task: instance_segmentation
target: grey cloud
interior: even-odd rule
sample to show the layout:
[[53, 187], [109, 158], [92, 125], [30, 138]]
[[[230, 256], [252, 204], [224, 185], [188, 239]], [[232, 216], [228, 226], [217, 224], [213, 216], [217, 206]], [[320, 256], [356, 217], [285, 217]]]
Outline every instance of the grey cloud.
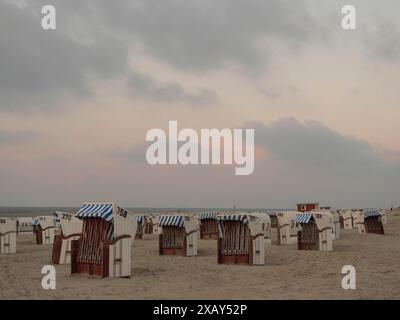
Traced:
[[145, 157], [147, 144], [138, 144], [126, 149], [120, 149], [110, 150], [106, 152], [107, 155], [112, 157], [112, 158], [131, 161], [141, 163], [145, 163], [146, 159]]
[[[0, 109], [12, 110], [53, 109], [64, 105], [74, 98], [83, 99], [92, 97], [91, 79], [129, 76], [128, 58], [130, 54], [144, 53], [175, 68], [196, 74], [221, 68], [230, 63], [238, 64], [253, 70], [260, 70], [273, 54], [278, 54], [283, 43], [297, 51], [303, 45], [310, 45], [314, 39], [327, 39], [331, 31], [323, 21], [327, 11], [335, 14], [335, 19], [340, 17], [339, 5], [333, 1], [328, 4], [314, 5], [311, 1], [267, 0], [202, 0], [154, 0], [116, 1], [100, 0], [70, 1], [52, 0], [57, 10], [57, 31], [43, 31], [40, 26], [42, 5], [49, 4], [44, 0], [21, 1], [22, 5], [13, 5], [11, 1], [0, 0]], [[152, 75], [134, 75], [130, 82], [139, 86], [131, 91], [143, 97], [164, 101], [181, 101], [193, 104], [214, 104], [215, 93], [208, 89], [201, 89], [193, 93], [187, 92], [178, 84], [159, 82], [151, 79]], [[385, 56], [396, 57], [400, 50], [396, 40], [397, 29], [382, 27], [373, 43]], [[267, 50], [261, 50], [259, 46], [261, 42], [266, 45]], [[370, 0], [365, 7], [375, 8]], [[308, 10], [316, 5], [316, 10]]]
[[[7, 2], [0, 1], [0, 109], [11, 110], [30, 110], [43, 109], [50, 111], [63, 106], [69, 99], [78, 98], [83, 99], [91, 97], [90, 79], [95, 78], [107, 78], [115, 76], [128, 76], [128, 69], [129, 41], [119, 36], [118, 32], [107, 25], [103, 26], [98, 14], [106, 5], [99, 2], [73, 2], [69, 3], [55, 1], [54, 5], [57, 10], [57, 29], [53, 31], [45, 31], [41, 29], [40, 23], [41, 19], [40, 8], [46, 2], [40, 1], [33, 1], [22, 7], [17, 7]], [[215, 103], [216, 94], [213, 90], [201, 89], [196, 93], [188, 93], [177, 83], [157, 83], [148, 76], [140, 74], [130, 74], [130, 88], [136, 95], [157, 100], [176, 101], [181, 101], [196, 105]]]
[[351, 137], [345, 136], [332, 130], [318, 122], [314, 121], [308, 121], [303, 124], [292, 118], [281, 119], [269, 125], [265, 125], [258, 123], [254, 124], [250, 124], [246, 127], [254, 127], [256, 131], [256, 143], [275, 153], [282, 159], [290, 163], [296, 163], [308, 168], [315, 168], [323, 170], [329, 175], [354, 176], [381, 176], [393, 178], [400, 178], [400, 162], [385, 162], [382, 158], [380, 150], [369, 144], [368, 142]]
[[[0, 0], [0, 108], [4, 110], [27, 110], [44, 109], [51, 110], [64, 105], [72, 99], [92, 97], [90, 79], [127, 75], [129, 54], [141, 47], [150, 55], [177, 68], [204, 70], [211, 70], [222, 66], [226, 61], [257, 68], [267, 58], [257, 49], [258, 41], [264, 39], [271, 41], [276, 38], [299, 44], [312, 33], [313, 23], [307, 14], [302, 0], [297, 2], [272, 0], [266, 1], [196, 1], [156, 0], [136, 1], [52, 1], [57, 10], [57, 31], [43, 31], [40, 26], [42, 5], [49, 4], [43, 0], [27, 1], [18, 6], [4, 0]], [[154, 93], [155, 99], [178, 100], [196, 104], [203, 104], [214, 100], [215, 94], [212, 90], [201, 89], [196, 93], [187, 93], [177, 84], [155, 83], [155, 92], [150, 92], [141, 79], [137, 80], [136, 92], [148, 97]]]
[[[247, 123], [244, 128], [255, 128], [255, 144], [270, 151], [283, 161], [280, 165], [275, 161], [272, 166], [285, 167], [290, 172], [297, 170], [308, 172], [315, 176], [340, 177], [346, 179], [351, 177], [356, 179], [361, 177], [370, 179], [374, 177], [396, 181], [400, 181], [400, 155], [398, 151], [386, 150], [379, 146], [374, 146], [366, 141], [350, 136], [343, 135], [331, 129], [316, 121], [307, 121], [302, 123], [293, 118], [283, 118], [266, 125], [259, 122]], [[117, 158], [141, 163], [145, 162], [145, 155], [148, 144], [144, 143], [133, 146], [127, 149], [113, 150], [110, 155]], [[256, 171], [259, 166], [265, 165], [261, 162], [256, 164]], [[265, 163], [266, 166], [272, 163]]]
[[2, 130], [0, 128], [0, 145], [11, 145], [27, 143], [33, 142], [39, 138], [39, 134], [35, 132], [29, 131], [12, 131], [14, 132]]
[[[307, 0], [309, 13], [314, 22], [317, 32], [310, 32], [311, 36], [319, 41], [312, 44], [312, 38], [307, 39], [307, 45], [313, 44], [317, 45], [316, 49], [322, 46], [340, 54], [346, 53], [346, 49], [354, 48], [354, 50], [367, 59], [366, 64], [378, 59], [390, 63], [400, 58], [400, 45], [398, 40], [400, 35], [400, 23], [398, 17], [398, 13], [400, 9], [400, 2], [397, 0], [385, 0], [384, 4], [374, 0], [352, 0], [351, 2], [343, 0], [327, 0], [321, 1]], [[343, 30], [341, 26], [341, 21], [343, 17], [341, 10], [342, 6], [351, 4], [356, 8], [356, 30], [350, 31]]]
[[135, 73], [131, 73], [128, 79], [128, 86], [133, 98], [147, 98], [158, 101], [169, 103], [178, 102], [187, 103], [194, 106], [202, 106], [214, 104], [217, 104], [217, 94], [215, 91], [204, 88], [199, 89], [198, 92], [192, 93], [188, 92], [180, 85], [174, 82], [160, 82], [145, 75], [137, 72]]
[[[177, 166], [172, 170], [165, 170], [165, 166], [155, 171], [154, 167], [145, 165], [146, 144], [140, 144], [124, 149], [114, 150], [108, 155], [121, 160], [121, 168], [125, 165], [128, 171], [135, 168], [133, 180], [137, 181], [138, 171], [144, 177], [139, 192], [147, 185], [152, 195], [157, 194], [156, 200], [152, 198], [149, 202], [162, 199], [174, 206], [183, 198], [186, 206], [201, 205], [194, 196], [200, 192], [204, 196], [201, 201], [206, 202], [208, 206], [230, 206], [234, 203], [243, 207], [291, 208], [299, 201], [316, 200], [323, 204], [338, 207], [387, 207], [398, 202], [399, 197], [400, 169], [400, 160], [399, 153], [376, 147], [363, 140], [341, 134], [315, 121], [300, 122], [292, 118], [285, 118], [267, 125], [260, 123], [246, 123], [244, 128], [255, 128], [255, 137], [257, 146], [268, 150], [266, 158], [256, 157], [255, 172], [249, 177], [236, 177], [231, 169], [223, 166]], [[172, 180], [175, 184], [173, 190], [166, 188]], [[149, 199], [147, 194], [143, 194], [143, 199]], [[190, 181], [198, 181], [194, 186]], [[162, 171], [163, 179], [158, 176]], [[122, 179], [127, 179], [124, 172]], [[214, 197], [217, 191], [218, 197]]]
[[109, 2], [104, 14], [110, 25], [127, 34], [134, 37], [143, 44], [148, 53], [161, 60], [181, 69], [210, 69], [221, 66], [227, 62], [239, 63], [254, 68], [259, 67], [264, 62], [266, 57], [258, 48], [259, 40], [266, 40], [270, 42], [279, 39], [300, 45], [314, 33], [314, 22], [309, 15], [304, 1], [270, 0], [256, 0], [236, 1], [224, 0], [216, 1], [206, 0], [202, 1], [192, 0], [179, 1], [173, 0], [160, 1], [156, 0], [134, 1], [130, 6]]
[[90, 93], [90, 88], [87, 83], [87, 77], [91, 74], [107, 77], [123, 71], [127, 64], [125, 45], [114, 37], [104, 32], [100, 32], [93, 27], [92, 41], [83, 42], [68, 33], [68, 19], [60, 9], [57, 16], [57, 30], [49, 31], [42, 30], [40, 24], [41, 20], [40, 9], [44, 1], [33, 1], [29, 3], [29, 7], [19, 8], [1, 0], [0, 5], [0, 108], [10, 110], [44, 108], [50, 110], [55, 107], [63, 104], [65, 100], [71, 97], [87, 97]]
[[377, 27], [374, 31], [370, 31], [366, 36], [364, 41], [368, 52], [376, 57], [386, 60], [391, 61], [400, 59], [400, 28], [393, 23], [387, 22], [380, 22]]
[[[353, 0], [350, 4], [354, 6], [356, 10], [356, 15], [357, 29], [351, 32], [345, 31], [339, 27], [332, 33], [336, 33], [336, 37], [340, 46], [347, 47], [353, 47], [357, 50], [359, 50], [361, 55], [368, 59], [369, 64], [373, 60], [379, 60], [391, 63], [392, 62], [399, 59], [400, 55], [400, 45], [398, 40], [400, 36], [400, 23], [398, 17], [398, 13], [400, 9], [400, 2], [396, 0], [387, 0], [383, 3], [373, 0]], [[342, 18], [339, 8], [344, 5], [349, 3], [345, 1], [328, 0], [319, 2], [318, 5], [327, 5], [327, 10], [321, 10], [321, 13], [327, 12], [331, 12], [332, 21], [329, 21], [330, 25], [336, 25]]]

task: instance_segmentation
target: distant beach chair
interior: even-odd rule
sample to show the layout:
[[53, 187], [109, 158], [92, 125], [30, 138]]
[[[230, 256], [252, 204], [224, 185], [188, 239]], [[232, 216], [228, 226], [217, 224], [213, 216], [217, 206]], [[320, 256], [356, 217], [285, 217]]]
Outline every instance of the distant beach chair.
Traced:
[[137, 227], [137, 229], [135, 239], [143, 239], [144, 234], [153, 234], [153, 220], [151, 216], [143, 214], [139, 215], [136, 215]]
[[146, 222], [144, 226], [144, 234], [148, 234], [149, 235], [154, 233], [154, 217], [150, 215], [145, 215]]
[[34, 231], [36, 238], [36, 244], [40, 245], [44, 244], [48, 244], [52, 245], [54, 242], [54, 230], [55, 232], [54, 218], [50, 216], [38, 216], [33, 218], [32, 219], [33, 231]]
[[16, 243], [17, 225], [17, 221], [9, 218], [0, 218], [0, 254], [11, 254], [16, 253]]
[[79, 239], [82, 234], [83, 223], [81, 219], [76, 218], [73, 214], [62, 212], [57, 211], [56, 213], [59, 220], [60, 234], [55, 236], [53, 247], [52, 260], [53, 264], [69, 264], [71, 261], [71, 245], [72, 241]]
[[364, 218], [362, 212], [363, 211], [357, 211], [357, 212], [352, 214], [353, 220], [354, 228], [357, 229], [358, 233], [366, 233], [364, 222]]
[[332, 235], [332, 218], [330, 212], [320, 211], [313, 211], [296, 214], [292, 221], [301, 225], [301, 229], [298, 233], [298, 250], [310, 250], [331, 251], [333, 250]]
[[382, 220], [382, 216], [386, 213], [381, 209], [364, 209], [363, 211], [358, 213], [358, 215], [355, 220], [355, 224], [357, 227], [359, 233], [365, 233], [384, 234], [384, 229]]
[[265, 265], [265, 242], [263, 226], [264, 224], [264, 229], [267, 219], [266, 214], [260, 213], [238, 213], [226, 213], [218, 215], [219, 230], [218, 249], [218, 264], [233, 264], [256, 265]]
[[312, 212], [316, 212], [321, 211], [325, 213], [329, 216], [331, 220], [330, 223], [332, 235], [332, 240], [336, 240], [340, 239], [340, 232], [341, 226], [340, 217], [339, 213], [335, 211], [331, 211], [329, 207], [329, 209], [320, 208], [322, 209], [314, 210], [310, 211]]
[[18, 234], [23, 233], [33, 233], [32, 217], [18, 217], [17, 220], [17, 232]]
[[139, 240], [143, 239], [143, 236], [145, 227], [146, 220], [144, 216], [145, 215], [136, 215], [137, 228], [135, 236], [135, 239], [139, 239]]
[[200, 213], [198, 216], [199, 221], [200, 225], [200, 238], [204, 240], [217, 239], [219, 235], [217, 217], [218, 213], [216, 212], [208, 212], [204, 213]]
[[297, 235], [300, 228], [299, 224], [292, 221], [292, 219], [300, 212], [296, 211], [282, 211], [276, 213], [277, 223], [278, 223], [277, 230], [278, 234], [277, 236], [279, 245], [286, 245], [293, 244], [297, 242]]
[[341, 225], [342, 226], [344, 230], [353, 230], [354, 228], [354, 222], [353, 222], [355, 215], [356, 217], [358, 213], [351, 210], [339, 210]]
[[197, 255], [198, 237], [199, 228], [197, 220], [193, 217], [187, 214], [182, 213], [172, 214], [160, 216], [158, 225], [160, 229], [159, 232], [159, 255], [171, 255], [184, 256], [188, 257]]
[[77, 212], [76, 217], [83, 220], [82, 235], [78, 240], [71, 241], [71, 274], [85, 274], [102, 277], [130, 277], [131, 273], [131, 256], [132, 252], [131, 247], [134, 241], [137, 226], [136, 217], [133, 213], [112, 203], [85, 203]]
[[272, 242], [272, 220], [269, 212], [266, 212], [256, 211], [254, 212], [249, 212], [249, 214], [255, 215], [259, 215], [262, 219], [263, 220], [262, 225], [262, 231], [264, 235], [264, 239], [266, 244], [271, 244]]

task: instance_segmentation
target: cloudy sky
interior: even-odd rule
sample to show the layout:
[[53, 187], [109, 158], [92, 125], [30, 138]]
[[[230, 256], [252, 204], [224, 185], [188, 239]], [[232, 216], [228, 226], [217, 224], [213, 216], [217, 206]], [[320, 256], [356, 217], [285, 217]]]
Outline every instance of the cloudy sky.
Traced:
[[[227, 0], [90, 0], [78, 1], [0, 0], [0, 205], [79, 205], [85, 201], [114, 201], [124, 206], [175, 207], [217, 207], [292, 208], [299, 201], [314, 201], [337, 207], [387, 207], [400, 205], [400, 40], [399, 0], [353, 0], [349, 1]], [[179, 128], [254, 128], [256, 144], [255, 170], [251, 176], [235, 176], [233, 166], [149, 166], [145, 160], [145, 137], [148, 130], [154, 128], [167, 129], [169, 120], [177, 120]], [[357, 8], [357, 30], [346, 31], [341, 28], [341, 6], [351, 4]], [[56, 7], [57, 30], [44, 31], [41, 27], [41, 7], [51, 3]]]

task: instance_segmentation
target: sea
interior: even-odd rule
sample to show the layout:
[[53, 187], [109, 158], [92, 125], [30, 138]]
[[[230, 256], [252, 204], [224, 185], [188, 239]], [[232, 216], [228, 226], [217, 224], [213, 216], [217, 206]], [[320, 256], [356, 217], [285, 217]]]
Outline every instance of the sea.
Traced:
[[[180, 212], [191, 213], [196, 214], [204, 212], [234, 212], [232, 211], [241, 212], [268, 212], [285, 211], [291, 209], [274, 209], [252, 208], [147, 208], [129, 207], [125, 207], [134, 213], [139, 214], [149, 214], [158, 215], [163, 214]], [[9, 207], [0, 207], [0, 217], [23, 217], [46, 216], [52, 216], [55, 211], [61, 211], [70, 213], [74, 214], [78, 212], [79, 207]]]

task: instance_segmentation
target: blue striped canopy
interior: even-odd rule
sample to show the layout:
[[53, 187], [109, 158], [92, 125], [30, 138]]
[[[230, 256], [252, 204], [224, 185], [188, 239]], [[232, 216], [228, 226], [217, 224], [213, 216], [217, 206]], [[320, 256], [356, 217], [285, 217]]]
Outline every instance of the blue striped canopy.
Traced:
[[36, 218], [32, 218], [32, 226], [39, 225], [39, 220]]
[[166, 216], [161, 216], [159, 220], [159, 226], [163, 227], [164, 226], [168, 226], [183, 227], [184, 225], [184, 216], [180, 215], [164, 215]]
[[302, 223], [304, 224], [308, 223], [312, 216], [312, 214], [308, 213], [299, 213], [301, 214], [297, 214], [292, 220], [292, 222], [298, 223]]
[[219, 221], [240, 221], [247, 225], [248, 221], [247, 216], [246, 214], [225, 214], [223, 215], [219, 215], [218, 218]]
[[54, 212], [53, 214], [54, 220], [56, 225], [60, 223], [60, 214], [62, 213]]
[[217, 213], [215, 212], [207, 212], [205, 213], [201, 213], [199, 214], [199, 218], [200, 220], [209, 219], [215, 219], [216, 221], [217, 217]]
[[91, 204], [87, 203], [82, 206], [79, 210], [76, 215], [76, 217], [81, 218], [88, 218], [92, 217], [96, 218], [100, 218], [106, 221], [112, 221], [113, 217], [112, 212], [113, 214], [113, 205], [109, 203], [103, 204], [100, 203], [96, 204]]
[[56, 220], [54, 216], [53, 217], [49, 216], [39, 216], [35, 217], [32, 217], [32, 226], [41, 226], [43, 221], [48, 221], [48, 219], [52, 219], [52, 220], [55, 225]]
[[374, 216], [381, 216], [382, 214], [382, 210], [378, 209], [364, 209], [362, 215], [363, 213], [364, 218], [366, 218]]

